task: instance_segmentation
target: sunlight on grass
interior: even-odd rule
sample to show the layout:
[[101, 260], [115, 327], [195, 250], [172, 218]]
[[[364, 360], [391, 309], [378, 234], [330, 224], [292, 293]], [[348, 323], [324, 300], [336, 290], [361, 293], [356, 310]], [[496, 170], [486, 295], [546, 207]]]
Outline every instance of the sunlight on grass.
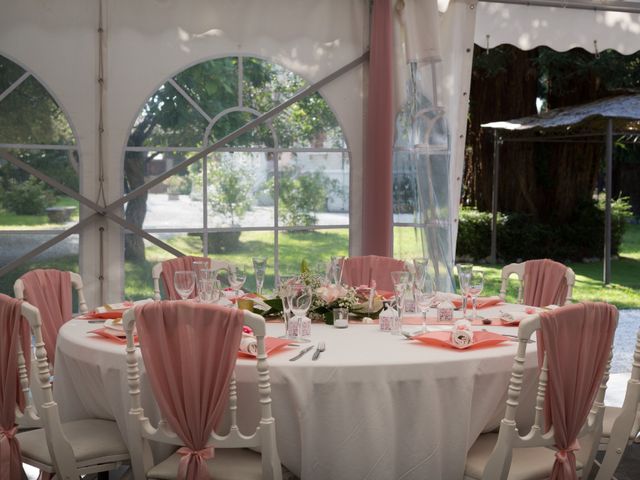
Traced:
[[[603, 265], [601, 261], [590, 263], [570, 263], [569, 266], [576, 272], [576, 285], [574, 289], [573, 300], [578, 301], [605, 301], [613, 304], [620, 308], [640, 308], [640, 225], [628, 225], [622, 244], [620, 258], [612, 260], [612, 283], [605, 287], [602, 282]], [[483, 295], [498, 295], [500, 287], [500, 272], [503, 265], [489, 265], [480, 267], [485, 273], [485, 287]], [[508, 301], [514, 301], [516, 297], [515, 280], [513, 280], [507, 296]]]

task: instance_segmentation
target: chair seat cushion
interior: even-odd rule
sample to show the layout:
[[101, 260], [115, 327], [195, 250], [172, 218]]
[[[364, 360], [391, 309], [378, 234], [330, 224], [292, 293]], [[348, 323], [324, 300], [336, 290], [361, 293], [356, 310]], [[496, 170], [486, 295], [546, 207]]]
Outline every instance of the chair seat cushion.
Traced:
[[[614, 422], [623, 410], [619, 407], [606, 406], [604, 412], [603, 423], [602, 436], [606, 438], [610, 437]], [[629, 439], [632, 440], [636, 437], [637, 432], [632, 431], [632, 427], [633, 426], [629, 425], [630, 433]], [[637, 417], [640, 416], [640, 409], [637, 414]]]
[[[545, 479], [549, 477], [555, 458], [555, 451], [545, 447], [532, 447], [528, 448], [517, 448], [513, 449], [511, 466], [509, 471], [508, 480], [532, 480]], [[467, 455], [465, 473], [465, 477], [477, 479], [481, 479], [486, 465], [495, 446], [498, 436], [499, 435], [495, 433], [482, 434], [472, 446]], [[577, 465], [578, 470], [582, 470], [582, 465], [578, 460]]]
[[[129, 453], [126, 445], [123, 441], [117, 425], [114, 421], [95, 419], [88, 419], [64, 423], [62, 426], [64, 433], [70, 444], [74, 453], [78, 467], [94, 464], [125, 460], [129, 458]], [[53, 465], [47, 445], [44, 429], [38, 429], [20, 433], [16, 435], [19, 442], [23, 458], [33, 460], [45, 465]]]
[[[239, 449], [219, 448], [215, 450], [215, 457], [207, 462], [211, 480], [250, 480], [254, 479], [258, 480], [262, 478], [262, 460], [260, 454], [247, 449]], [[167, 480], [176, 479], [179, 461], [181, 457], [179, 454], [175, 453], [165, 460], [152, 468], [147, 473], [147, 479]]]

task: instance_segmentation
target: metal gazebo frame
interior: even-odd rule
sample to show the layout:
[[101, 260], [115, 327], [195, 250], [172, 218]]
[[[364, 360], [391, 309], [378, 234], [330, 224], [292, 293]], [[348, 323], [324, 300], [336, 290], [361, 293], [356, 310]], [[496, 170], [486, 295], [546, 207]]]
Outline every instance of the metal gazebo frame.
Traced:
[[[500, 145], [505, 142], [540, 142], [553, 143], [560, 142], [605, 143], [605, 216], [603, 281], [605, 285], [611, 283], [611, 200], [613, 161], [613, 148], [614, 134], [618, 138], [631, 135], [640, 135], [640, 93], [607, 98], [581, 105], [554, 109], [538, 115], [511, 120], [494, 122], [483, 124], [482, 128], [494, 128], [494, 148], [492, 208], [491, 243], [490, 261], [495, 264], [497, 252], [497, 218]], [[518, 136], [517, 132], [538, 133], [538, 136]], [[506, 135], [499, 135], [500, 130], [510, 132]]]

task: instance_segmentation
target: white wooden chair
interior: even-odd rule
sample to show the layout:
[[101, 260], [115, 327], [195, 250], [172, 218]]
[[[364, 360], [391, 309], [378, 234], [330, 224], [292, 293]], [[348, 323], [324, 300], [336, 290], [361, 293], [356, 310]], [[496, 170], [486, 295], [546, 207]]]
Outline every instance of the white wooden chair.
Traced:
[[[529, 316], [521, 322], [518, 332], [519, 345], [512, 369], [512, 375], [509, 384], [505, 415], [501, 422], [499, 433], [490, 433], [482, 434], [471, 447], [467, 455], [464, 479], [503, 480], [522, 480], [548, 478], [553, 467], [556, 451], [551, 448], [556, 443], [553, 427], [545, 433], [543, 416], [545, 395], [548, 377], [547, 359], [545, 355], [538, 380], [534, 423], [529, 432], [523, 436], [519, 434], [516, 424], [516, 413], [519, 406], [519, 399], [523, 386], [524, 368], [527, 343], [533, 333], [540, 329], [540, 315]], [[604, 413], [604, 399], [610, 364], [610, 356], [599, 390], [587, 419], [578, 436], [581, 444], [581, 454], [577, 461], [577, 477], [587, 478], [594, 461]]]
[[[259, 392], [258, 402], [261, 413], [259, 425], [253, 433], [240, 433], [237, 423], [237, 409], [238, 401], [235, 374], [230, 378], [228, 410], [230, 414], [230, 429], [227, 435], [221, 436], [212, 430], [208, 444], [216, 447], [215, 458], [207, 461], [211, 478], [222, 478], [282, 480], [282, 470], [276, 444], [275, 420], [272, 416], [271, 405], [271, 387], [264, 341], [266, 330], [264, 318], [251, 312], [244, 311], [244, 324], [250, 327], [256, 337], [258, 352], [256, 365], [258, 380], [257, 388]], [[155, 466], [148, 442], [158, 442], [181, 447], [185, 445], [162, 418], [155, 428], [145, 416], [141, 403], [140, 372], [138, 362], [137, 347], [134, 342], [135, 309], [131, 309], [124, 313], [123, 322], [127, 338], [127, 363], [129, 390], [131, 408], [129, 413], [133, 432], [129, 441], [133, 458], [141, 455], [144, 471], [135, 471], [141, 467], [133, 466], [135, 478], [166, 479], [176, 478], [180, 456], [177, 452]], [[259, 447], [261, 454], [251, 450]]]
[[[62, 423], [60, 419], [57, 404], [53, 399], [48, 362], [41, 331], [41, 321], [38, 309], [25, 302], [22, 307], [23, 316], [28, 320], [35, 343], [35, 357], [32, 361], [32, 370], [37, 369], [37, 375], [32, 376], [40, 394], [32, 398], [43, 398], [42, 403], [36, 407], [28, 400], [24, 413], [20, 415], [16, 406], [17, 422], [21, 427], [45, 427], [19, 433], [16, 436], [20, 445], [23, 462], [33, 466], [45, 472], [56, 473], [56, 477], [66, 480], [79, 479], [81, 475], [109, 471], [129, 462], [129, 452], [114, 421], [98, 419], [85, 419]], [[19, 380], [26, 399], [31, 398], [30, 384], [25, 365], [24, 352], [19, 351]]]
[[[154, 288], [154, 300], [158, 301], [161, 300], [160, 285], [160, 279], [163, 268], [162, 262], [161, 262], [154, 265], [152, 269], [152, 276]], [[217, 270], [226, 270], [229, 272], [235, 271], [235, 265], [229, 262], [222, 260], [218, 260], [210, 259], [210, 269]]]
[[[501, 284], [499, 296], [503, 301], [505, 299], [510, 277], [514, 275], [517, 277], [518, 283], [518, 288], [517, 303], [523, 303], [524, 285], [525, 262], [520, 263], [514, 263], [506, 265], [502, 268], [501, 275]], [[566, 276], [567, 288], [567, 297], [565, 303], [567, 305], [572, 303], [572, 294], [575, 283], [575, 273], [571, 268], [567, 267]]]
[[635, 439], [640, 439], [640, 392], [640, 330], [638, 330], [631, 374], [622, 407], [605, 407], [601, 444], [601, 448], [606, 447], [606, 452], [595, 480], [603, 480], [612, 478], [628, 444]]
[[[89, 310], [87, 306], [86, 300], [83, 291], [83, 282], [81, 276], [77, 273], [73, 272], [69, 272], [71, 279], [71, 285], [73, 289], [77, 292], [78, 300], [78, 307], [80, 313], [85, 313]], [[17, 279], [14, 284], [14, 292], [15, 298], [20, 299], [24, 299], [24, 284], [21, 279]]]

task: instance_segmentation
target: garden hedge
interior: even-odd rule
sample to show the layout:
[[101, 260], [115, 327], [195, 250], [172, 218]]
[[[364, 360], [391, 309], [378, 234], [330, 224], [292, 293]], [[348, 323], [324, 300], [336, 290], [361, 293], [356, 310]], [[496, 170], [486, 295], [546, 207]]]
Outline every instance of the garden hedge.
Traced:
[[[520, 213], [498, 214], [497, 247], [497, 257], [500, 262], [506, 263], [537, 258], [550, 258], [562, 262], [601, 258], [604, 250], [604, 212], [603, 201], [582, 204], [572, 217], [572, 221], [555, 225], [537, 222], [533, 216]], [[473, 261], [484, 261], [489, 257], [491, 241], [491, 213], [479, 211], [473, 208], [463, 207], [460, 212], [457, 245], [457, 257], [462, 260]], [[622, 240], [627, 219], [631, 216], [629, 203], [624, 197], [613, 202], [612, 215], [612, 254], [617, 255]]]

